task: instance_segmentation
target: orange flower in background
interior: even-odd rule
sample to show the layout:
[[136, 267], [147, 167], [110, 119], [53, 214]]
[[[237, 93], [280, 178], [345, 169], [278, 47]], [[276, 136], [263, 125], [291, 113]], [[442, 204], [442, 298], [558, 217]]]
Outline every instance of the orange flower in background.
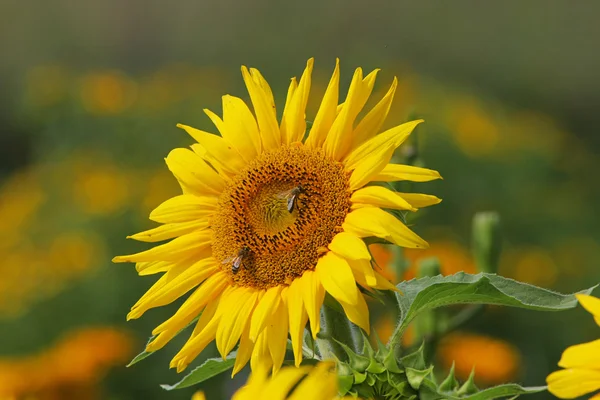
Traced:
[[417, 252], [410, 249], [405, 249], [404, 256], [409, 263], [409, 267], [404, 275], [404, 280], [409, 280], [415, 278], [419, 262], [420, 261], [428, 258], [435, 257], [440, 261], [441, 275], [451, 275], [461, 271], [472, 274], [477, 273], [476, 267], [468, 251], [461, 245], [453, 241], [439, 241], [430, 243], [430, 248]]
[[409, 280], [415, 278], [418, 266], [420, 261], [425, 259], [434, 257], [438, 259], [441, 265], [441, 275], [451, 275], [461, 271], [472, 274], [477, 273], [477, 269], [468, 251], [463, 246], [453, 241], [445, 240], [441, 241], [431, 242], [429, 248], [416, 250], [407, 248], [403, 250], [403, 256], [407, 263], [407, 269], [402, 278], [398, 277], [393, 264], [395, 262], [394, 247], [389, 245], [377, 244], [370, 245], [369, 249], [375, 262], [378, 267], [377, 271], [386, 278], [392, 282], [397, 283], [402, 280]]
[[78, 329], [68, 333], [53, 347], [45, 350], [38, 354], [20, 357], [0, 358], [0, 398], [48, 400], [55, 399], [66, 400], [70, 399], [77, 400], [101, 398], [97, 395], [96, 385], [104, 376], [111, 367], [122, 365], [131, 355], [131, 339], [128, 333], [108, 327]]
[[511, 381], [517, 377], [521, 363], [520, 352], [511, 344], [502, 340], [482, 335], [463, 332], [456, 332], [448, 335], [443, 338], [437, 348], [437, 357], [442, 367], [449, 370], [454, 362], [456, 377], [461, 380], [467, 380], [473, 368], [475, 370], [475, 381], [482, 385], [490, 386]]
[[523, 248], [509, 249], [503, 253], [500, 262], [499, 273], [504, 276], [535, 285], [545, 287], [550, 287], [555, 284], [559, 274], [559, 269], [555, 262], [552, 254], [542, 248], [534, 247], [521, 247]]
[[389, 245], [379, 244], [373, 244], [369, 246], [369, 250], [375, 262], [376, 267], [378, 272], [383, 276], [390, 281], [394, 283], [398, 283], [397, 275], [392, 265], [394, 261], [393, 247]]

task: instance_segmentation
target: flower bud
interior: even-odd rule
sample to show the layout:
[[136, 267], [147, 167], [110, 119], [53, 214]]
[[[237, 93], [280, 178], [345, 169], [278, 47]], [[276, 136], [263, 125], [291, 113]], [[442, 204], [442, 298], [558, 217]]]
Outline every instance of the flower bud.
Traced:
[[497, 212], [480, 212], [475, 215], [473, 219], [472, 230], [472, 244], [474, 257], [477, 267], [480, 272], [494, 273], [497, 271], [499, 258], [501, 249], [500, 224], [500, 218]]

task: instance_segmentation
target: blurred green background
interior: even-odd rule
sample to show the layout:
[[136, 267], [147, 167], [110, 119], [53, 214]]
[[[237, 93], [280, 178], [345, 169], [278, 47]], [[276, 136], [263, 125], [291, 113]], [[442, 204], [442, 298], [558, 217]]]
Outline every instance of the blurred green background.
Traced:
[[[444, 202], [424, 212], [414, 228], [432, 243], [431, 255], [453, 248], [448, 262], [456, 271], [467, 267], [471, 218], [476, 211], [498, 210], [503, 220], [504, 250], [499, 273], [566, 293], [600, 282], [600, 216], [596, 211], [600, 193], [597, 183], [600, 113], [599, 3], [592, 1], [416, 2], [351, 0], [287, 2], [260, 0], [243, 1], [87, 1], [55, 0], [32, 2], [0, 1], [0, 335], [0, 398], [35, 399], [187, 399], [194, 391], [164, 392], [157, 384], [175, 382], [181, 377], [167, 367], [183, 338], [131, 369], [123, 365], [142, 348], [152, 329], [173, 313], [176, 304], [149, 312], [140, 321], [124, 322], [128, 309], [156, 278], [137, 276], [133, 265], [112, 265], [111, 257], [145, 248], [125, 239], [125, 235], [151, 227], [147, 217], [150, 210], [178, 191], [162, 160], [171, 148], [190, 145], [192, 140], [174, 126], [179, 122], [213, 131], [202, 108], [220, 112], [220, 96], [227, 93], [247, 98], [239, 70], [241, 64], [259, 68], [270, 82], [281, 110], [290, 76], [300, 76], [308, 57], [317, 57], [308, 119], [313, 116], [338, 56], [341, 60], [344, 91], [355, 67], [382, 68], [372, 99], [383, 96], [394, 75], [399, 78], [399, 89], [386, 128], [416, 116], [426, 119], [415, 134], [420, 162], [443, 173], [444, 181], [418, 185], [415, 190], [443, 197]], [[591, 318], [579, 309], [557, 315], [491, 308], [463, 329], [509, 342], [519, 355], [510, 377], [528, 385], [540, 385], [554, 368], [564, 347], [599, 337]], [[246, 379], [243, 373], [231, 383], [213, 381], [203, 386], [216, 399], [225, 398]], [[490, 358], [473, 340], [463, 340], [464, 352]]]

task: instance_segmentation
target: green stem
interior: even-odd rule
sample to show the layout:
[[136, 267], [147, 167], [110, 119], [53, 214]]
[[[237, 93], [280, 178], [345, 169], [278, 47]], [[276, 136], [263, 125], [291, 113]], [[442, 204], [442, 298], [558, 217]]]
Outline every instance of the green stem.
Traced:
[[362, 349], [359, 342], [362, 338], [359, 332], [353, 334], [352, 329], [352, 325], [345, 315], [324, 305], [321, 310], [321, 328], [316, 341], [322, 359], [331, 359], [335, 357], [340, 360], [346, 360], [347, 356], [345, 352], [338, 342], [342, 343], [346, 345], [356, 352], [360, 352]]

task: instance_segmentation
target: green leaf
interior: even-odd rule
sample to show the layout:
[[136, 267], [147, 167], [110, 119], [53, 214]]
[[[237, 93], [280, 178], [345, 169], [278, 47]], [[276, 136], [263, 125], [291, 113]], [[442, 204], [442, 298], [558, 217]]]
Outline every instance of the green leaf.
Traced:
[[[460, 272], [455, 275], [428, 277], [402, 282], [396, 286], [402, 293], [395, 293], [401, 313], [401, 317], [390, 343], [397, 343], [402, 334], [412, 320], [421, 312], [443, 306], [458, 304], [489, 304], [509, 306], [541, 311], [558, 311], [573, 308], [578, 304], [575, 295], [566, 295], [489, 273], [481, 273], [474, 275]], [[588, 294], [598, 285], [580, 292]]]
[[[154, 353], [154, 351], [149, 352], [144, 349], [143, 351], [134, 357], [126, 367], [129, 367], [143, 360], [148, 357]], [[197, 322], [201, 314], [195, 318], [187, 325], [178, 332], [175, 336], [179, 334], [193, 324]], [[155, 339], [157, 335], [154, 335], [149, 338], [147, 345]]]
[[171, 390], [184, 388], [201, 383], [211, 378], [232, 368], [233, 368], [235, 362], [236, 352], [231, 352], [225, 360], [218, 358], [211, 358], [207, 360], [200, 366], [191, 371], [191, 372], [180, 381], [172, 385], [165, 384], [159, 386], [164, 389], [169, 391]]
[[[144, 349], [144, 350], [133, 358], [126, 367], [130, 367], [148, 357], [154, 353], [155, 352], [149, 352]], [[156, 336], [157, 335], [152, 335], [149, 339], [146, 345], [153, 341]]]
[[475, 394], [465, 397], [461, 398], [461, 400], [489, 400], [524, 394], [531, 394], [541, 392], [547, 390], [547, 386], [529, 387], [522, 387], [516, 384], [505, 384], [502, 385], [483, 390]]

